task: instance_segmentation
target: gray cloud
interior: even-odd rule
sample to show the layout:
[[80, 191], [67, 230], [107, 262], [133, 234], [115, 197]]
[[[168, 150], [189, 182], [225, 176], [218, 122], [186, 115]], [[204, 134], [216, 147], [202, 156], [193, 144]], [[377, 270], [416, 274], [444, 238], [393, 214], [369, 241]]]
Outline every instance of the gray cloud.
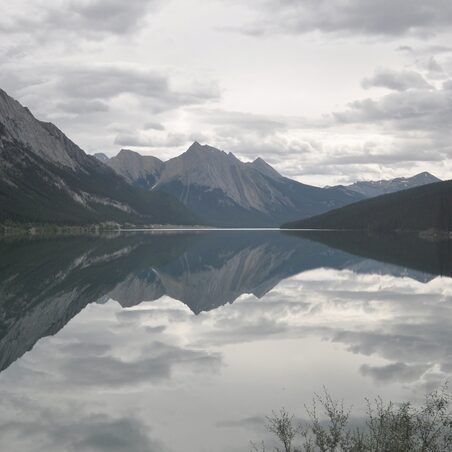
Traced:
[[67, 39], [71, 34], [80, 39], [97, 39], [101, 36], [118, 35], [124, 35], [136, 32], [146, 23], [146, 19], [149, 13], [161, 4], [161, 0], [129, 0], [125, 2], [121, 0], [84, 0], [78, 1], [68, 0], [61, 2], [39, 2], [31, 11], [24, 8], [22, 13], [11, 14], [7, 13], [0, 25], [0, 32], [23, 34], [32, 29], [40, 40], [46, 40], [51, 36], [64, 33], [63, 38]]
[[156, 136], [148, 136], [138, 133], [132, 134], [121, 134], [116, 137], [114, 142], [116, 145], [130, 147], [146, 147], [148, 148], [165, 147], [181, 146], [187, 144], [190, 140], [189, 136], [184, 134], [172, 133]]
[[161, 131], [165, 130], [165, 129], [164, 125], [156, 122], [148, 122], [142, 127], [146, 130], [156, 130]]
[[[346, 152], [324, 157], [319, 163], [338, 165], [369, 164], [392, 164], [404, 162], [435, 161], [441, 161], [446, 156], [442, 153], [435, 150], [422, 148], [418, 150], [414, 147], [406, 149], [395, 149], [390, 152], [383, 152], [366, 147], [363, 147], [359, 152], [351, 153]], [[330, 170], [337, 171], [337, 167]]]
[[[123, 64], [96, 64], [86, 63], [78, 66], [70, 63], [62, 63], [58, 65], [9, 62], [4, 65], [5, 71], [0, 72], [0, 86], [30, 109], [37, 118], [53, 122], [86, 151], [99, 150], [113, 152], [119, 146], [158, 148], [184, 146], [191, 141], [192, 135], [204, 141], [202, 134], [181, 133], [176, 130], [164, 131], [165, 115], [190, 106], [206, 104], [218, 100], [220, 93], [218, 85], [208, 79], [203, 83], [192, 79], [189, 75], [183, 77], [183, 83], [175, 79], [175, 75], [168, 70]], [[143, 130], [136, 130], [141, 124], [145, 124]]]
[[256, 0], [252, 3], [262, 15], [259, 21], [242, 29], [243, 32], [256, 35], [270, 33], [305, 33], [315, 31], [331, 33], [390, 36], [397, 36], [410, 33], [431, 34], [448, 28], [452, 23], [452, 4], [447, 0], [434, 0], [427, 2], [420, 0], [382, 0], [377, 2], [373, 0], [353, 0], [345, 2], [340, 0]]
[[[154, 452], [166, 450], [165, 446], [160, 442], [153, 440], [148, 435], [150, 429], [139, 420], [131, 417], [121, 417], [115, 418], [106, 414], [94, 414], [84, 415], [78, 408], [74, 413], [74, 406], [70, 412], [61, 412], [43, 409], [30, 402], [28, 406], [28, 413], [32, 412], [33, 418], [28, 421], [26, 418], [0, 425], [0, 431], [2, 435], [2, 444], [7, 448], [9, 444], [8, 437], [14, 437], [18, 439], [11, 444], [14, 448], [18, 443], [23, 445], [23, 450], [38, 450], [36, 447], [38, 443], [44, 446], [42, 450], [59, 452], [63, 450], [69, 452]], [[11, 406], [16, 409], [24, 408], [14, 401]]]
[[223, 128], [244, 130], [256, 132], [262, 134], [269, 134], [279, 130], [284, 130], [288, 127], [287, 118], [273, 118], [268, 116], [251, 113], [232, 111], [218, 110], [207, 109], [209, 110], [198, 110], [197, 114], [206, 122]]
[[55, 89], [66, 97], [79, 100], [84, 99], [109, 100], [124, 95], [133, 95], [140, 99], [143, 105], [154, 111], [163, 111], [182, 106], [198, 104], [219, 98], [219, 88], [215, 83], [209, 82], [202, 84], [189, 84], [182, 88], [176, 87], [170, 75], [166, 72], [152, 70], [135, 66], [128, 67], [115, 64], [116, 65], [86, 66], [82, 68], [70, 67], [60, 71], [55, 80]]
[[64, 112], [78, 114], [76, 115], [102, 112], [106, 112], [110, 109], [106, 102], [98, 100], [78, 99], [70, 99], [56, 104], [56, 108]]
[[249, 428], [262, 429], [265, 425], [267, 420], [265, 416], [259, 416], [255, 415], [257, 416], [252, 416], [244, 418], [238, 419], [219, 421], [217, 424], [218, 427], [223, 428], [237, 428], [235, 427]]
[[110, 33], [121, 34], [136, 31], [137, 28], [141, 26], [151, 6], [155, 6], [158, 2], [155, 0], [129, 0], [125, 2], [122, 0], [92, 0], [90, 1], [80, 2], [71, 1], [68, 5], [69, 11], [64, 12], [64, 18], [60, 13], [49, 16], [49, 22], [61, 26], [66, 30], [70, 27], [77, 30], [81, 28], [96, 32], [102, 31]]
[[100, 452], [106, 451], [143, 452], [151, 452], [161, 450], [162, 445], [154, 442], [146, 435], [147, 428], [137, 420], [124, 418], [120, 419], [110, 419], [105, 416], [93, 416], [78, 423], [66, 425], [62, 425], [57, 422], [49, 428], [51, 437], [54, 443], [75, 451]]
[[8, 72], [0, 75], [0, 84], [13, 95], [30, 99], [36, 98], [37, 108], [42, 110], [42, 105], [48, 103], [51, 107], [47, 109], [54, 114], [57, 107], [66, 112], [83, 113], [95, 111], [102, 112], [108, 110], [108, 102], [126, 96], [133, 96], [136, 103], [152, 112], [162, 112], [180, 107], [201, 104], [205, 102], [219, 99], [220, 93], [218, 85], [211, 81], [191, 83], [188, 76], [184, 86], [178, 86], [168, 71], [154, 70], [136, 65], [117, 64], [86, 64], [78, 67], [72, 64], [61, 64], [57, 69], [53, 66], [36, 64], [28, 66], [11, 64], [7, 66]]
[[382, 87], [397, 91], [406, 91], [410, 89], [433, 89], [433, 87], [426, 81], [422, 75], [417, 72], [411, 70], [397, 71], [386, 69], [378, 69], [372, 77], [366, 78], [362, 81], [362, 86], [366, 89], [374, 87]]
[[409, 365], [402, 362], [396, 362], [398, 363], [393, 363], [383, 366], [373, 366], [365, 364], [359, 369], [364, 376], [369, 376], [381, 383], [387, 383], [396, 381], [401, 382], [411, 382], [419, 380], [424, 373], [429, 369], [429, 365], [420, 364]]
[[80, 68], [72, 67], [67, 70], [65, 74], [58, 78], [57, 87], [68, 96], [79, 98], [102, 98], [107, 99], [118, 96], [122, 94], [134, 94], [146, 97], [163, 98], [167, 97], [170, 90], [167, 76], [161, 73], [134, 68], [129, 68], [112, 65], [110, 66], [96, 66]]
[[420, 64], [421, 68], [423, 67], [424, 68], [428, 71], [428, 75], [430, 79], [435, 80], [440, 80], [444, 79], [448, 77], [447, 73], [442, 66], [437, 60], [434, 56], [430, 56], [427, 61]]
[[221, 358], [218, 354], [214, 354], [179, 348], [158, 342], [148, 344], [148, 356], [144, 356], [135, 361], [127, 361], [111, 356], [104, 355], [96, 356], [76, 356], [67, 362], [63, 370], [63, 374], [77, 384], [85, 385], [118, 386], [147, 382], [160, 382], [170, 379], [174, 368], [187, 365], [193, 370], [214, 371], [221, 366]]
[[102, 344], [78, 342], [74, 342], [63, 346], [62, 348], [62, 352], [69, 355], [74, 356], [80, 357], [87, 356], [100, 356], [104, 355], [111, 350], [111, 345]]
[[403, 52], [412, 53], [414, 51], [413, 47], [406, 45], [402, 45], [398, 47], [397, 47], [396, 51]]
[[438, 90], [412, 90], [400, 92], [394, 92], [377, 99], [368, 98], [350, 103], [347, 110], [332, 114], [339, 123], [367, 123], [371, 124], [384, 123], [389, 123], [393, 128], [401, 130], [445, 131], [450, 130], [450, 124], [452, 120], [452, 97], [449, 91], [442, 89]]

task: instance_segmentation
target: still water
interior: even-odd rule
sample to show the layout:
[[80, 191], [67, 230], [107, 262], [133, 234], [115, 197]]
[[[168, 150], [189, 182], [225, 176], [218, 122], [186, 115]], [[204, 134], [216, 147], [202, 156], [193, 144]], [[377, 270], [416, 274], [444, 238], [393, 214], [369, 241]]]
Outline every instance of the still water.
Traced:
[[219, 452], [250, 451], [249, 442], [266, 438], [264, 417], [283, 406], [302, 418], [305, 404], [325, 386], [334, 397], [345, 400], [358, 416], [364, 408], [364, 397], [382, 396], [385, 400], [420, 400], [425, 392], [452, 378], [452, 245], [448, 242], [434, 243], [408, 235], [381, 237], [345, 233], [211, 232], [128, 234], [113, 236], [0, 241], [0, 450], [11, 452], [82, 452], [115, 451], [142, 452]]

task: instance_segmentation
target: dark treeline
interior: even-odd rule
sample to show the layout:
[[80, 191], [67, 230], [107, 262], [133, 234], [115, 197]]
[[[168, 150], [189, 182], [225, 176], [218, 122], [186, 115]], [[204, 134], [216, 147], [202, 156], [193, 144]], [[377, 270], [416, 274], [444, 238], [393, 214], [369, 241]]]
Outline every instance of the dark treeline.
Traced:
[[407, 230], [416, 231], [426, 231], [432, 229], [440, 231], [452, 231], [452, 181], [445, 181], [414, 188], [358, 202], [339, 209], [333, 210], [321, 215], [283, 225], [283, 228], [343, 229], [385, 231]]

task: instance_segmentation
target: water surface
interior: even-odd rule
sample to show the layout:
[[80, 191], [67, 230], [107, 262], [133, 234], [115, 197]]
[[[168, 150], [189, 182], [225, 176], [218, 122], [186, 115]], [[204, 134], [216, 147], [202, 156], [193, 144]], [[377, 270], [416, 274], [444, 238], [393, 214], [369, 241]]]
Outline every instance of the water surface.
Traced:
[[408, 235], [381, 237], [344, 233], [287, 233], [264, 231], [234, 232], [207, 231], [158, 234], [123, 234], [116, 236], [9, 240], [0, 243], [0, 451], [185, 451], [249, 451], [249, 441], [265, 438], [264, 417], [282, 406], [301, 416], [312, 395], [326, 386], [334, 396], [345, 399], [359, 414], [364, 407], [363, 398], [381, 394], [385, 399], [418, 401], [424, 393], [452, 377], [452, 248], [449, 242], [434, 243]]

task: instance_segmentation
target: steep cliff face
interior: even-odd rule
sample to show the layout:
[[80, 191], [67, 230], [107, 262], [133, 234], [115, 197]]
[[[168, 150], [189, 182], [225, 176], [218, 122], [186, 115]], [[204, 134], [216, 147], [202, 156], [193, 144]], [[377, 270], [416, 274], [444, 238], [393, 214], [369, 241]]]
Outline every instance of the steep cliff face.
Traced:
[[47, 162], [55, 164], [75, 170], [79, 170], [83, 167], [84, 161], [88, 158], [81, 149], [73, 143], [56, 127], [52, 124], [43, 122], [36, 119], [32, 114], [29, 109], [24, 107], [18, 102], [9, 96], [4, 91], [0, 89], [0, 122], [2, 126], [0, 130], [3, 140], [15, 141], [20, 143], [29, 149], [40, 158]]

